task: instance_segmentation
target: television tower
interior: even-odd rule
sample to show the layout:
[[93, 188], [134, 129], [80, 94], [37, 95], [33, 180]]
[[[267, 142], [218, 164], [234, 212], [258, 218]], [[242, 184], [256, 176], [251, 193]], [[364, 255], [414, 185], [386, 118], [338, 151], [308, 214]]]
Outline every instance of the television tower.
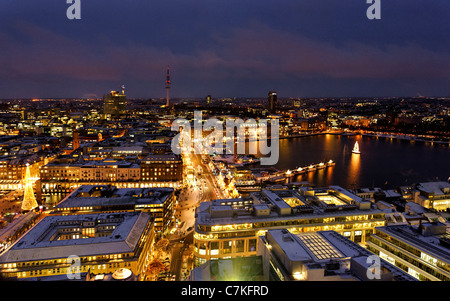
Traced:
[[169, 107], [169, 92], [171, 83], [170, 80], [170, 71], [169, 66], [167, 66], [167, 70], [166, 83], [165, 83], [167, 95], [166, 96], [166, 107]]

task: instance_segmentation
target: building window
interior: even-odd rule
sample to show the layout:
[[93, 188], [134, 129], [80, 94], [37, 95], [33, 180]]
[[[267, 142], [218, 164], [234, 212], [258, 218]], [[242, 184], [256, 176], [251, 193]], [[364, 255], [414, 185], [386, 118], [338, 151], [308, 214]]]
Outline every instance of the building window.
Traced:
[[355, 231], [354, 240], [355, 243], [358, 243], [362, 241], [362, 231]]
[[255, 239], [251, 239], [249, 240], [248, 251], [251, 252], [255, 252], [256, 250], [257, 240]]
[[236, 251], [237, 253], [241, 253], [245, 251], [245, 240], [237, 240], [236, 243]]

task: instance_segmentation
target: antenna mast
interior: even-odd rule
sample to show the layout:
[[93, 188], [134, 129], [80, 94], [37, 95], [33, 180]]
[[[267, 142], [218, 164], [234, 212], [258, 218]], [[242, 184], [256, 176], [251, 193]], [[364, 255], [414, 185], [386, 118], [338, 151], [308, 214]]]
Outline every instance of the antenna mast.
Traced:
[[169, 92], [171, 83], [170, 80], [170, 71], [169, 66], [167, 66], [167, 70], [166, 83], [165, 82], [166, 88], [166, 107], [169, 107]]

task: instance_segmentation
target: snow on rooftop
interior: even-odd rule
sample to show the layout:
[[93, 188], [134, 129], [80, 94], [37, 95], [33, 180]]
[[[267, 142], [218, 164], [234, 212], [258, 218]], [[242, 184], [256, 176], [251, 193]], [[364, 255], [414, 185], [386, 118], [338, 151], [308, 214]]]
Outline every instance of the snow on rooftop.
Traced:
[[384, 190], [384, 192], [387, 198], [388, 197], [401, 197], [401, 194], [397, 192], [394, 190]]
[[301, 243], [301, 242], [294, 238], [294, 236], [286, 230], [271, 230], [267, 232], [269, 237], [268, 236], [269, 241], [275, 241], [290, 261], [308, 261], [312, 260], [312, 256], [310, 254], [306, 249]]
[[269, 190], [262, 190], [263, 194], [268, 198], [271, 203], [279, 208], [291, 208], [284, 200], [275, 193]]
[[[66, 258], [72, 255], [80, 256], [85, 256], [106, 254], [132, 252], [136, 246], [138, 239], [151, 219], [150, 213], [140, 212], [130, 212], [126, 213], [112, 213], [60, 216], [47, 216], [36, 225], [5, 252], [0, 257], [0, 262], [9, 262], [43, 260], [57, 258]], [[102, 225], [110, 225], [115, 227], [113, 231], [107, 236], [103, 237], [96, 237], [77, 239], [55, 240], [51, 239], [52, 235], [60, 229], [77, 226], [81, 228], [83, 222], [91, 222], [93, 221], [102, 222]]]
[[[68, 195], [68, 196], [55, 206], [55, 208], [66, 208], [92, 206], [124, 205], [127, 204], [163, 204], [174, 191], [173, 188], [117, 188], [113, 186], [101, 185], [83, 185]], [[86, 193], [92, 193], [98, 191], [107, 191], [112, 193], [107, 196], [94, 196], [86, 195]]]
[[430, 182], [418, 183], [417, 188], [426, 192], [430, 193], [434, 193], [436, 195], [450, 194], [450, 183], [441, 181], [442, 182]]
[[341, 187], [339, 186], [330, 186], [330, 188], [341, 193], [346, 196], [350, 198], [354, 201], [358, 203], [364, 202], [368, 202], [369, 201], [365, 200], [362, 198]]

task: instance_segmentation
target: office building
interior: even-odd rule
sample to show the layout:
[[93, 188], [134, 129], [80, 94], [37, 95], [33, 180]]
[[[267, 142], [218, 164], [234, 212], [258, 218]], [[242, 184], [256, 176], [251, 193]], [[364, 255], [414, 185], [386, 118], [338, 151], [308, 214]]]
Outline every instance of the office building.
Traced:
[[416, 278], [423, 281], [450, 281], [450, 234], [447, 229], [448, 225], [438, 222], [432, 223], [424, 222], [413, 226], [405, 225], [397, 225], [377, 227], [367, 243], [368, 249], [372, 252]]
[[194, 237], [194, 255], [196, 265], [200, 265], [208, 260], [222, 258], [230, 258], [256, 255], [258, 237], [263, 236], [268, 230], [285, 228], [292, 233], [314, 232], [326, 230], [333, 230], [354, 242], [363, 244], [376, 227], [385, 225], [385, 213], [381, 210], [372, 208], [371, 203], [338, 186], [332, 186], [323, 188], [302, 187], [298, 190], [266, 190], [250, 193], [249, 197], [245, 198], [215, 200], [201, 203], [196, 212], [196, 219]]
[[[167, 187], [178, 188], [182, 185], [183, 173], [182, 174], [183, 166], [182, 160], [174, 155], [150, 155], [140, 161], [132, 160], [128, 161], [117, 159], [112, 159], [110, 154], [101, 160], [91, 160], [87, 161], [70, 159], [58, 159], [42, 167], [40, 173], [42, 193], [44, 201], [48, 206], [52, 206], [60, 201], [72, 191], [83, 185], [112, 185], [118, 188], [138, 188]], [[130, 149], [129, 153], [136, 150]]]
[[131, 182], [140, 180], [140, 168], [139, 164], [131, 162], [105, 159], [107, 160], [88, 161], [80, 163], [74, 162], [55, 161], [48, 164], [41, 168], [41, 180], [44, 182], [56, 181], [54, 182], [118, 182], [129, 181]]
[[182, 182], [183, 178], [183, 163], [182, 158], [178, 156], [173, 154], [164, 154], [156, 155], [152, 154], [149, 155], [141, 161], [141, 179], [144, 181], [154, 181], [172, 183], [177, 186]]
[[140, 165], [136, 163], [111, 159], [88, 161], [78, 161], [67, 159], [57, 159], [41, 168], [40, 173], [41, 185], [41, 189], [44, 202], [50, 207], [62, 200], [66, 196], [77, 188], [83, 185], [105, 185], [110, 184], [121, 188], [130, 187], [140, 187]]
[[[142, 279], [149, 261], [154, 239], [153, 217], [147, 212], [128, 212], [124, 213], [89, 214], [46, 217], [26, 233], [0, 256], [0, 274], [7, 279], [36, 279], [63, 280], [74, 279], [79, 272], [80, 277], [88, 273], [97, 274], [113, 273], [120, 268], [126, 268]], [[74, 265], [74, 258], [78, 264]]]
[[154, 218], [154, 227], [156, 233], [162, 233], [168, 229], [168, 227], [173, 220], [173, 209], [175, 201], [175, 194], [173, 188], [119, 188], [109, 185], [83, 185], [75, 190], [54, 207], [53, 214], [85, 214], [115, 212], [132, 212], [139, 211], [150, 212]]
[[265, 235], [259, 238], [258, 254], [263, 258], [265, 280], [278, 281], [375, 281], [414, 281], [415, 279], [400, 269], [381, 259], [369, 257], [375, 255], [357, 244], [351, 241], [334, 231], [320, 231], [313, 233], [303, 233], [293, 234], [285, 229], [268, 230]]
[[425, 182], [414, 185], [413, 192], [414, 199], [412, 201], [428, 209], [433, 209], [439, 211], [444, 211], [450, 208], [450, 183], [441, 181], [442, 182]]
[[52, 160], [57, 157], [56, 153], [49, 152], [45, 153], [42, 151], [36, 150], [36, 153], [30, 153], [22, 155], [17, 154], [13, 155], [2, 156], [0, 160], [0, 181], [7, 183], [13, 183], [16, 181], [21, 181], [22, 183], [25, 178], [27, 167], [29, 166], [30, 173], [31, 177], [35, 178], [39, 177], [40, 168]]

